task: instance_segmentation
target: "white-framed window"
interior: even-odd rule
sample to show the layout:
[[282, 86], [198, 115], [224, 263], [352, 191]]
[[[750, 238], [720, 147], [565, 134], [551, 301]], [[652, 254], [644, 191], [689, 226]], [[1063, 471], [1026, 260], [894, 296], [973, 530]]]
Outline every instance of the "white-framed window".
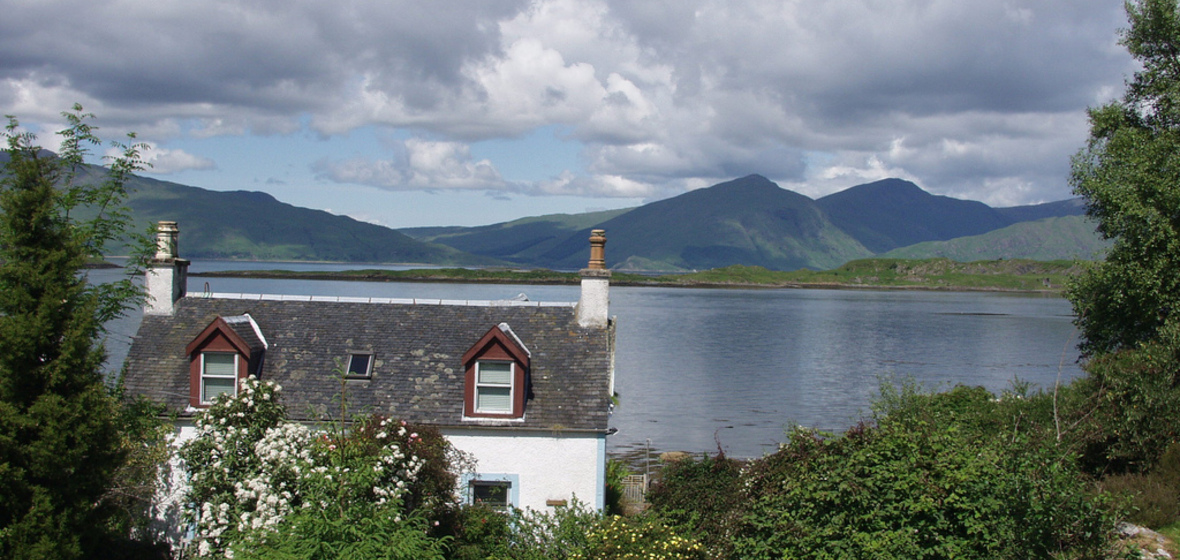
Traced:
[[200, 392], [202, 404], [212, 404], [219, 395], [227, 393], [231, 395], [236, 395], [239, 354], [230, 352], [202, 352], [201, 357], [201, 385]]
[[361, 352], [362, 353], [354, 353], [350, 354], [349, 360], [346, 373], [346, 377], [351, 378], [368, 378], [372, 376], [373, 354]]
[[475, 411], [479, 413], [498, 413], [511, 414], [513, 410], [513, 384], [515, 363], [505, 361], [489, 361], [481, 360], [476, 362]]

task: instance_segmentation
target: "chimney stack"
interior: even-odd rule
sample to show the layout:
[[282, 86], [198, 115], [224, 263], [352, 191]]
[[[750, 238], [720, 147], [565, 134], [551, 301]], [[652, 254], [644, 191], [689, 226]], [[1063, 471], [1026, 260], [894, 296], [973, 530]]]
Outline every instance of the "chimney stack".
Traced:
[[576, 310], [576, 315], [579, 325], [585, 328], [604, 328], [608, 325], [609, 301], [609, 281], [611, 274], [606, 268], [604, 250], [606, 242], [605, 231], [600, 229], [592, 230], [589, 240], [591, 245], [589, 262], [587, 268], [581, 270], [581, 294]]
[[145, 272], [145, 289], [147, 293], [144, 314], [172, 315], [176, 301], [185, 296], [187, 287], [187, 269], [190, 261], [178, 258], [178, 227], [175, 221], [160, 221], [157, 226], [156, 241], [156, 252]]

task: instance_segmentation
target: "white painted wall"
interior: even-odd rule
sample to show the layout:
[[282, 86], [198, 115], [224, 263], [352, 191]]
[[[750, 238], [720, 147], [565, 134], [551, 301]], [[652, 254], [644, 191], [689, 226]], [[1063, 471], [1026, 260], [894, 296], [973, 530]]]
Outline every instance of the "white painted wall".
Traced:
[[[475, 474], [509, 475], [514, 483], [515, 507], [551, 512], [553, 507], [546, 504], [547, 500], [564, 500], [571, 504], [575, 495], [581, 503], [602, 510], [605, 506], [605, 435], [561, 432], [510, 432], [474, 429], [443, 429], [444, 436], [458, 449], [471, 455], [476, 461]], [[162, 487], [157, 495], [153, 509], [153, 529], [178, 547], [185, 539], [186, 528], [183, 522], [183, 498], [187, 488], [187, 476], [174, 454], [162, 475]], [[176, 423], [173, 444], [176, 448], [196, 436], [196, 429], [189, 420]]]
[[515, 475], [519, 481], [519, 503], [512, 504], [520, 508], [529, 508], [539, 511], [551, 511], [553, 507], [545, 505], [547, 500], [571, 500], [575, 495], [580, 502], [600, 509], [604, 508], [605, 458], [605, 436], [598, 434], [547, 432], [530, 433], [522, 432], [500, 435], [492, 430], [468, 430], [450, 429], [442, 431], [455, 448], [470, 454], [477, 460], [475, 471], [480, 474]]

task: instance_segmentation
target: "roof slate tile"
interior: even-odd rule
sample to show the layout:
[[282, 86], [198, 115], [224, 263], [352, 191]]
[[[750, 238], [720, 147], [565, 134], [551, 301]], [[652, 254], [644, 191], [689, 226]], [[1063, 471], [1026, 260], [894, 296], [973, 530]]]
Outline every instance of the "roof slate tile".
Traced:
[[[496, 425], [541, 429], [606, 430], [611, 401], [608, 393], [613, 359], [613, 323], [605, 329], [589, 329], [578, 326], [571, 306], [494, 306], [385, 304], [276, 298], [234, 299], [188, 297], [178, 300], [174, 315], [146, 315], [129, 351], [126, 387], [129, 394], [141, 394], [165, 404], [171, 410], [187, 415], [189, 388], [189, 357], [184, 355], [185, 346], [216, 318], [250, 314], [269, 346], [264, 355], [261, 378], [279, 383], [290, 417], [299, 420], [323, 420], [339, 407], [337, 397], [344, 388], [352, 414], [383, 413], [409, 421], [443, 426]], [[532, 398], [526, 404], [524, 421], [463, 421], [464, 367], [460, 357], [488, 331], [505, 322], [532, 353], [531, 368]], [[350, 352], [373, 352], [372, 378], [342, 380], [334, 373], [338, 359], [345, 368]]]

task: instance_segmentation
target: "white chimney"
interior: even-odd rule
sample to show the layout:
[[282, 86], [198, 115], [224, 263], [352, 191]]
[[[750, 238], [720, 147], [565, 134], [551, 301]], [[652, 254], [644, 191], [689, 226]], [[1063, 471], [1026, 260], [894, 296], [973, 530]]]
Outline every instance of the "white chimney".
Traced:
[[188, 260], [178, 258], [178, 227], [175, 221], [162, 221], [158, 223], [156, 237], [157, 249], [145, 272], [145, 289], [147, 293], [144, 314], [169, 315], [173, 314], [175, 302], [186, 295]]
[[591, 249], [588, 267], [580, 271], [581, 279], [581, 294], [576, 310], [576, 315], [579, 325], [585, 328], [604, 328], [608, 325], [609, 302], [609, 280], [612, 274], [605, 267], [604, 247], [606, 242], [605, 230], [592, 230], [590, 238]]

